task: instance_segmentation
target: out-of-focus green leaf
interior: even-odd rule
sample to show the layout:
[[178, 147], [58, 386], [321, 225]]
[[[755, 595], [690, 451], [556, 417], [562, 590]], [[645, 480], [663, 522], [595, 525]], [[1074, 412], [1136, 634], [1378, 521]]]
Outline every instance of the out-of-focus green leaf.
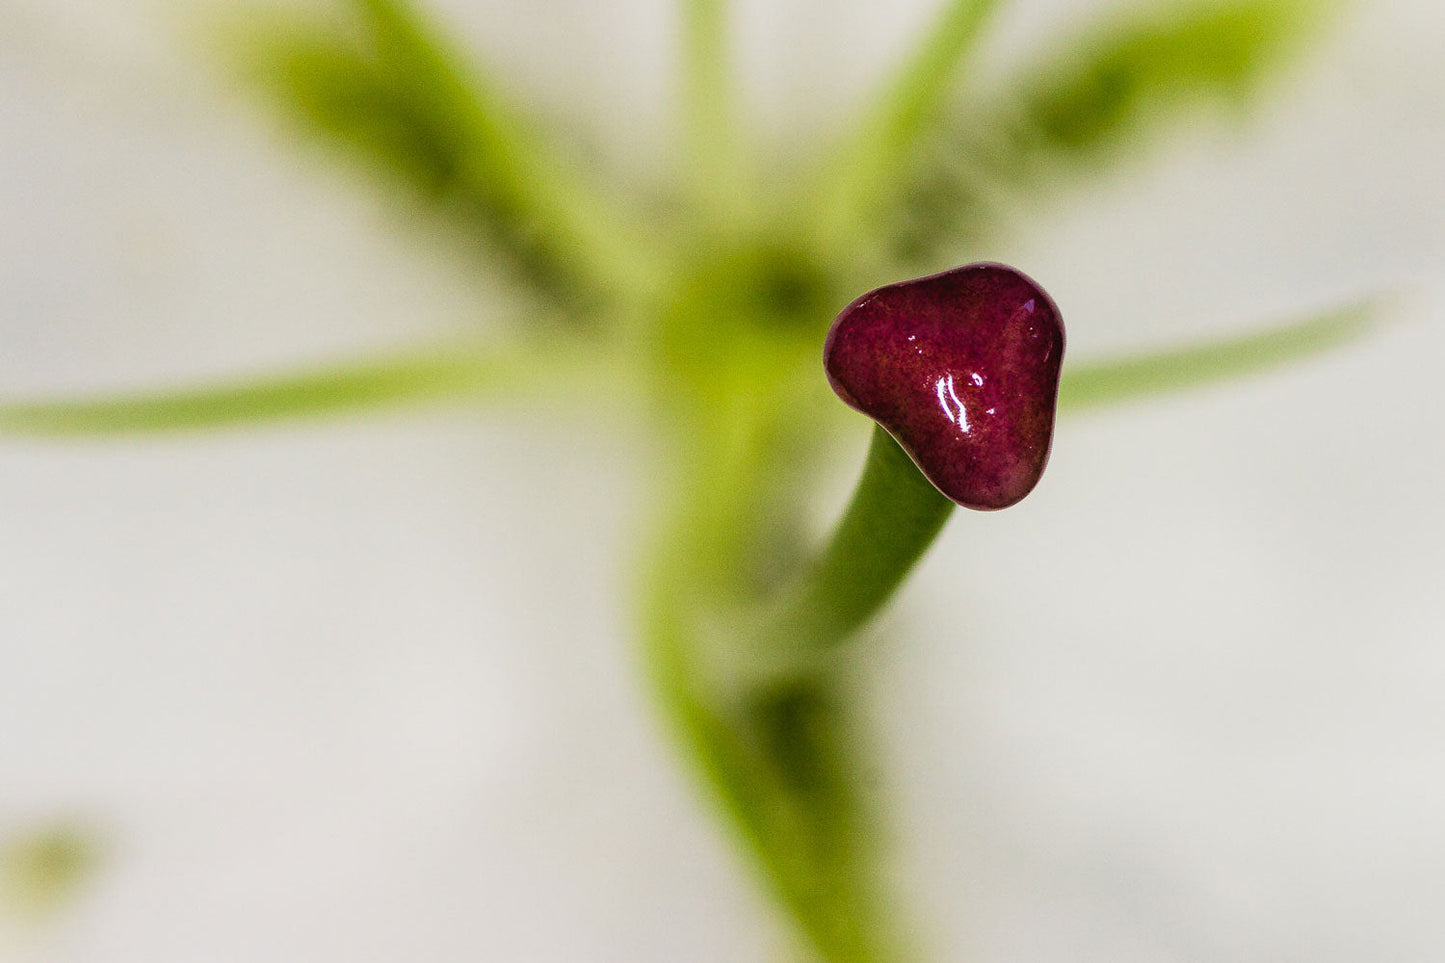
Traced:
[[1164, 393], [1209, 385], [1294, 362], [1353, 341], [1373, 329], [1381, 312], [1379, 302], [1369, 301], [1350, 305], [1291, 324], [1225, 340], [1070, 367], [1063, 374], [1058, 402], [1061, 411], [1081, 411]]
[[1335, 0], [1214, 0], [1161, 6], [1153, 14], [1136, 21], [1124, 21], [1098, 31], [1078, 47], [1010, 86], [1018, 99], [1006, 108], [1014, 123], [1013, 133], [1023, 151], [1064, 153], [1100, 150], [1117, 144], [1149, 121], [1166, 119], [1181, 108], [1205, 100], [1244, 104], [1258, 91], [1262, 80], [1316, 35], [1325, 15], [1339, 5]]
[[1264, 85], [1316, 38], [1340, 4], [1339, 0], [1191, 0], [1162, 4], [1100, 26], [1004, 83], [994, 101], [965, 110], [950, 131], [931, 142], [925, 160], [903, 174], [905, 186], [886, 226], [898, 256], [907, 263], [926, 263], [943, 244], [972, 239], [995, 205], [989, 202], [1002, 184], [1035, 191], [1047, 176], [1084, 162], [1100, 164], [1139, 146], [1148, 134], [1210, 105], [1244, 108], [1260, 93]]
[[334, 23], [265, 22], [248, 27], [244, 52], [261, 87], [306, 127], [476, 229], [526, 284], [566, 302], [652, 288], [656, 268], [644, 252], [643, 232], [612, 205], [609, 195], [560, 162], [542, 138], [511, 110], [502, 94], [460, 56], [407, 0], [347, 0], [349, 15]]
[[42, 436], [108, 436], [205, 430], [457, 399], [499, 397], [541, 390], [563, 390], [597, 382], [614, 373], [600, 355], [559, 352], [540, 357], [498, 354], [491, 350], [465, 345], [423, 353], [265, 378], [247, 383], [99, 398], [0, 404], [0, 434]]
[[817, 234], [824, 239], [843, 238], [850, 242], [860, 229], [865, 229], [873, 212], [893, 200], [900, 173], [913, 167], [915, 151], [932, 132], [975, 39], [1000, 0], [947, 0], [937, 20], [888, 84], [820, 188]]

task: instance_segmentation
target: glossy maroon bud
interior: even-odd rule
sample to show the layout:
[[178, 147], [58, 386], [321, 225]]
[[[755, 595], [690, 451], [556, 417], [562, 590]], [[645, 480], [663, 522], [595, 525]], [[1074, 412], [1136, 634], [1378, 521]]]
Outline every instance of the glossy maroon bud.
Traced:
[[984, 510], [1007, 508], [1033, 490], [1046, 464], [1050, 448], [1065, 336], [1057, 307], [1040, 287], [1014, 268], [984, 262], [877, 289], [853, 301], [834, 321], [825, 346], [825, 366], [831, 386], [846, 403], [873, 418], [897, 440], [925, 475], [948, 498], [965, 507]]

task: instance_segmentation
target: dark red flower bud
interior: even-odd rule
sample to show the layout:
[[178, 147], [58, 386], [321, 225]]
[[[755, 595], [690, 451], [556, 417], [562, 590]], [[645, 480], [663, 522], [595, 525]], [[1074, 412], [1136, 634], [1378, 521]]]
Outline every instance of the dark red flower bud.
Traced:
[[984, 262], [877, 289], [853, 301], [834, 321], [825, 346], [825, 366], [831, 386], [846, 403], [873, 418], [897, 440], [925, 475], [948, 498], [965, 507], [984, 510], [1007, 508], [1033, 490], [1046, 464], [1050, 448], [1065, 335], [1057, 306], [1039, 286], [1014, 268]]

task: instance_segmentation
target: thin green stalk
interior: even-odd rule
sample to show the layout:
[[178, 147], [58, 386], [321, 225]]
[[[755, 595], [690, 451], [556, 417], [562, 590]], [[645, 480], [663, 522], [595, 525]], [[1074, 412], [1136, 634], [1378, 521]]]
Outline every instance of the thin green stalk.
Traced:
[[[880, 867], [878, 818], [865, 791], [866, 741], [851, 708], [846, 677], [828, 651], [881, 607], [938, 531], [951, 505], [933, 490], [887, 434], [876, 438], [851, 508], [844, 513], [835, 536], [780, 603], [739, 612], [715, 583], [718, 568], [745, 564], [750, 532], [771, 522], [751, 499], [720, 515], [708, 492], [717, 481], [710, 472], [687, 473], [699, 499], [685, 501], [658, 546], [657, 565], [650, 572], [646, 610], [648, 663], [661, 702], [683, 746], [778, 901], [815, 957], [828, 963], [893, 963], [906, 958]], [[791, 659], [788, 673], [761, 671], [766, 655], [745, 667], [737, 661], [758, 654], [758, 623], [773, 627], [768, 643], [775, 651], [796, 653], [802, 640], [780, 634], [802, 626], [818, 657]], [[740, 466], [733, 484], [746, 486], [763, 465]]]
[[499, 84], [469, 61], [452, 38], [411, 0], [349, 0], [350, 16], [338, 24], [274, 21], [248, 22], [242, 29], [243, 50], [258, 83], [304, 125], [477, 230], [521, 279], [538, 292], [558, 296], [570, 309], [577, 297], [636, 302], [656, 295], [668, 258], [637, 211], [619, 201], [612, 187], [567, 161], [512, 104]]
[[418, 71], [434, 85], [437, 95], [451, 101], [471, 143], [469, 176], [531, 218], [530, 230], [566, 245], [559, 255], [573, 259], [577, 268], [602, 290], [622, 288], [629, 292], [651, 292], [659, 282], [659, 269], [639, 227], [629, 222], [627, 213], [615, 207], [609, 194], [560, 161], [507, 106], [504, 98], [454, 51], [440, 33], [427, 22], [408, 0], [359, 0], [378, 25], [384, 43], [395, 43], [395, 55]]
[[827, 654], [863, 627], [884, 607], [940, 532], [954, 507], [923, 475], [899, 445], [882, 427], [875, 427], [864, 470], [845, 513], [818, 557], [767, 609], [752, 647], [765, 670], [790, 665], [798, 658], [805, 665]]
[[719, 698], [706, 669], [695, 617], [663, 577], [658, 583], [649, 610], [648, 652], [654, 689], [683, 749], [769, 891], [793, 925], [801, 943], [812, 949], [806, 958], [835, 963], [895, 963], [900, 960], [893, 917], [878, 871], [876, 817], [858, 789], [866, 777], [858, 756], [864, 755], [846, 688], [832, 672], [820, 671], [782, 686], [760, 687], [737, 700]]
[[503, 104], [503, 98], [463, 65], [466, 60], [451, 51], [440, 35], [428, 33], [422, 20], [401, 0], [365, 0], [378, 16], [399, 23], [398, 34], [414, 43], [418, 64], [431, 64], [439, 87], [449, 87], [466, 111], [481, 154], [491, 159], [476, 175], [484, 180], [502, 174], [519, 204], [531, 209], [537, 230], [567, 243], [579, 266], [602, 289], [622, 287], [625, 291], [651, 293], [660, 281], [659, 252], [653, 250], [642, 227], [631, 220], [631, 212], [616, 206], [611, 190], [590, 182], [548, 150], [546, 144]]
[[975, 39], [999, 0], [948, 0], [940, 15], [912, 55], [901, 66], [852, 139], [843, 149], [840, 161], [831, 171], [818, 194], [817, 232], [823, 243], [852, 243], [878, 209], [888, 204], [895, 194], [903, 172], [910, 168], [913, 154], [933, 128]]
[[0, 434], [58, 437], [81, 436], [93, 437], [199, 431], [455, 400], [573, 391], [606, 378], [610, 397], [613, 383], [626, 384], [596, 351], [572, 351], [559, 355], [504, 354], [471, 345], [459, 345], [428, 351], [265, 377], [249, 382], [85, 398], [0, 403]]
[[740, 134], [736, 123], [728, 39], [728, 0], [683, 0], [681, 7], [681, 108], [685, 142], [684, 162], [693, 196], [704, 214], [726, 221], [735, 213], [742, 196]]
[[1297, 322], [1233, 338], [1078, 366], [1065, 371], [1060, 385], [1059, 409], [1066, 412], [1085, 410], [1169, 392], [1205, 386], [1281, 366], [1351, 342], [1376, 327], [1382, 307], [1378, 298], [1350, 304]]
[[972, 102], [940, 119], [940, 131], [912, 169], [898, 169], [891, 207], [878, 222], [878, 234], [902, 262], [930, 270], [962, 246], [977, 247], [981, 232], [994, 228], [1022, 192], [1043, 200], [1077, 179], [1122, 164], [1132, 169], [1151, 154], [1162, 132], [1213, 114], [1236, 123], [1246, 119], [1249, 110], [1345, 6], [1337, 0], [1155, 0], [1143, 4], [1126, 4], [1080, 35], [1066, 37], [992, 87], [986, 103]]
[[649, 664], [664, 707], [708, 785], [730, 817], [778, 898], [818, 956], [830, 963], [881, 963], [900, 959], [899, 941], [874, 852], [876, 818], [859, 786], [864, 768], [858, 731], [832, 651], [885, 604], [943, 526], [953, 506], [929, 484], [894, 440], [877, 428], [861, 480], [829, 543], [788, 590], [753, 616], [713, 611], [701, 561], [734, 538], [718, 539], [715, 532], [727, 522], [689, 510], [662, 544], [648, 605]]

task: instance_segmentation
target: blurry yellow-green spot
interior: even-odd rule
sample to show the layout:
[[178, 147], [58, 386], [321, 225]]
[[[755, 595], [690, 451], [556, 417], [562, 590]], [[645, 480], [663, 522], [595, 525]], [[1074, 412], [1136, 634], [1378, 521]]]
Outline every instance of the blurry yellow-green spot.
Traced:
[[83, 884], [94, 875], [102, 860], [101, 846], [93, 832], [79, 824], [56, 824], [22, 835], [0, 844], [0, 911], [31, 921], [45, 918], [67, 905], [78, 893]]

